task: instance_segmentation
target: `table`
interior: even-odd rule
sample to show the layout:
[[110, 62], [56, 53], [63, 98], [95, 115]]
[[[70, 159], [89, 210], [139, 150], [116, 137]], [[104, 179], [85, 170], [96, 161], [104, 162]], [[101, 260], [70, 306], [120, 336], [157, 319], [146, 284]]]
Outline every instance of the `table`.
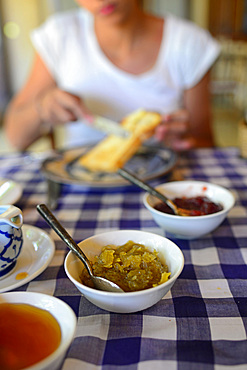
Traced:
[[[232, 190], [236, 197], [236, 204], [224, 222], [216, 231], [198, 240], [189, 241], [176, 239], [167, 234], [183, 251], [185, 259], [185, 267], [171, 291], [156, 305], [142, 312], [131, 314], [118, 314], [106, 312], [87, 301], [77, 290], [67, 278], [63, 266], [64, 258], [68, 251], [64, 243], [60, 240], [36, 211], [36, 204], [46, 202], [46, 182], [40, 170], [40, 159], [37, 155], [13, 154], [0, 156], [0, 177], [14, 180], [23, 185], [23, 195], [17, 204], [23, 211], [24, 223], [44, 229], [55, 240], [56, 248], [55, 255], [48, 268], [35, 279], [15, 290], [22, 291], [36, 291], [57, 297], [70, 305], [78, 317], [76, 334], [63, 365], [62, 370], [89, 369], [119, 369], [124, 370], [169, 369], [198, 370], [247, 369], [247, 343], [246, 339], [247, 323], [247, 161], [241, 158], [237, 148], [194, 150], [180, 157], [174, 173], [186, 179], [205, 180], [224, 186]], [[113, 189], [95, 189], [72, 185], [64, 185], [55, 214], [77, 242], [94, 234], [117, 229], [134, 229], [143, 230], [163, 235], [162, 231], [154, 222], [142, 203], [143, 192], [132, 185]]]

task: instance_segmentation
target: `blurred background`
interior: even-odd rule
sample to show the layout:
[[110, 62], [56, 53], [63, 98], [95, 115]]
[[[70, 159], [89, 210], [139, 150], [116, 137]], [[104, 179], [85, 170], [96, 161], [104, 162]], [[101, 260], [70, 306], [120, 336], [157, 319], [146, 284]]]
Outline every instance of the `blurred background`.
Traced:
[[[220, 56], [213, 68], [212, 75], [213, 79], [211, 88], [212, 94], [213, 124], [216, 146], [238, 146], [238, 122], [244, 117], [247, 105], [247, 0], [143, 0], [144, 8], [160, 15], [169, 12], [192, 21], [211, 32], [219, 41], [222, 46], [222, 51]], [[9, 146], [2, 131], [2, 117], [7, 104], [12, 95], [22, 86], [28, 74], [34, 53], [29, 37], [30, 31], [41, 24], [51, 14], [58, 11], [63, 11], [77, 6], [73, 0], [0, 0], [0, 125], [0, 152], [13, 150]], [[45, 139], [33, 145], [32, 150], [45, 150], [49, 144]]]

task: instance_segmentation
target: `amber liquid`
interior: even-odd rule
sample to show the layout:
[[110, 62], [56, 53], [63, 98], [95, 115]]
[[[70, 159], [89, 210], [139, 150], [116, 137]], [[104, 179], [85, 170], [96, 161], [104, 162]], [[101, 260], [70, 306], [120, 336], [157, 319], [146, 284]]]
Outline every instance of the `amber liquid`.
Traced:
[[61, 341], [61, 330], [57, 321], [48, 311], [26, 304], [2, 303], [0, 306], [0, 370], [18, 370], [32, 365], [42, 360], [57, 349]]

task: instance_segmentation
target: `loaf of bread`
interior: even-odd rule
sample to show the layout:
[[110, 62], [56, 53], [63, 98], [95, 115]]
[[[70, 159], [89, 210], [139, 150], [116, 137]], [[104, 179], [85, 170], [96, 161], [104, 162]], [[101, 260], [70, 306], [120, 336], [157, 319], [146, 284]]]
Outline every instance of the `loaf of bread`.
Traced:
[[160, 114], [139, 109], [139, 110], [132, 113], [124, 118], [121, 123], [122, 127], [129, 131], [130, 135], [126, 137], [122, 137], [114, 135], [110, 135], [104, 139], [79, 159], [79, 164], [87, 168], [92, 171], [115, 172], [117, 169], [122, 167], [136, 152], [143, 142], [149, 138], [153, 134], [155, 127], [159, 124], [161, 119]]

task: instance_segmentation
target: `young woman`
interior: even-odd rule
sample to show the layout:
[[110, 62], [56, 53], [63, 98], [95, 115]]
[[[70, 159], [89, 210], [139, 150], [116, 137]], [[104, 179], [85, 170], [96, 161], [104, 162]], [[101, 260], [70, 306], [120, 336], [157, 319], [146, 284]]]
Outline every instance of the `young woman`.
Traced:
[[176, 150], [186, 150], [196, 146], [209, 146], [213, 144], [210, 126], [210, 93], [209, 89], [210, 69], [219, 53], [219, 47], [215, 40], [205, 31], [190, 22], [168, 15], [162, 18], [144, 12], [139, 0], [77, 0], [79, 9], [54, 15], [43, 25], [32, 33], [32, 40], [36, 49], [36, 53], [31, 73], [24, 87], [13, 99], [10, 103], [5, 116], [5, 129], [10, 142], [18, 149], [24, 149], [42, 135], [47, 128], [62, 125], [66, 133], [65, 147], [81, 145], [87, 142], [101, 139], [103, 135], [90, 125], [91, 115], [98, 114], [119, 121], [126, 115], [139, 108], [160, 112], [163, 120], [154, 133], [156, 138]]

